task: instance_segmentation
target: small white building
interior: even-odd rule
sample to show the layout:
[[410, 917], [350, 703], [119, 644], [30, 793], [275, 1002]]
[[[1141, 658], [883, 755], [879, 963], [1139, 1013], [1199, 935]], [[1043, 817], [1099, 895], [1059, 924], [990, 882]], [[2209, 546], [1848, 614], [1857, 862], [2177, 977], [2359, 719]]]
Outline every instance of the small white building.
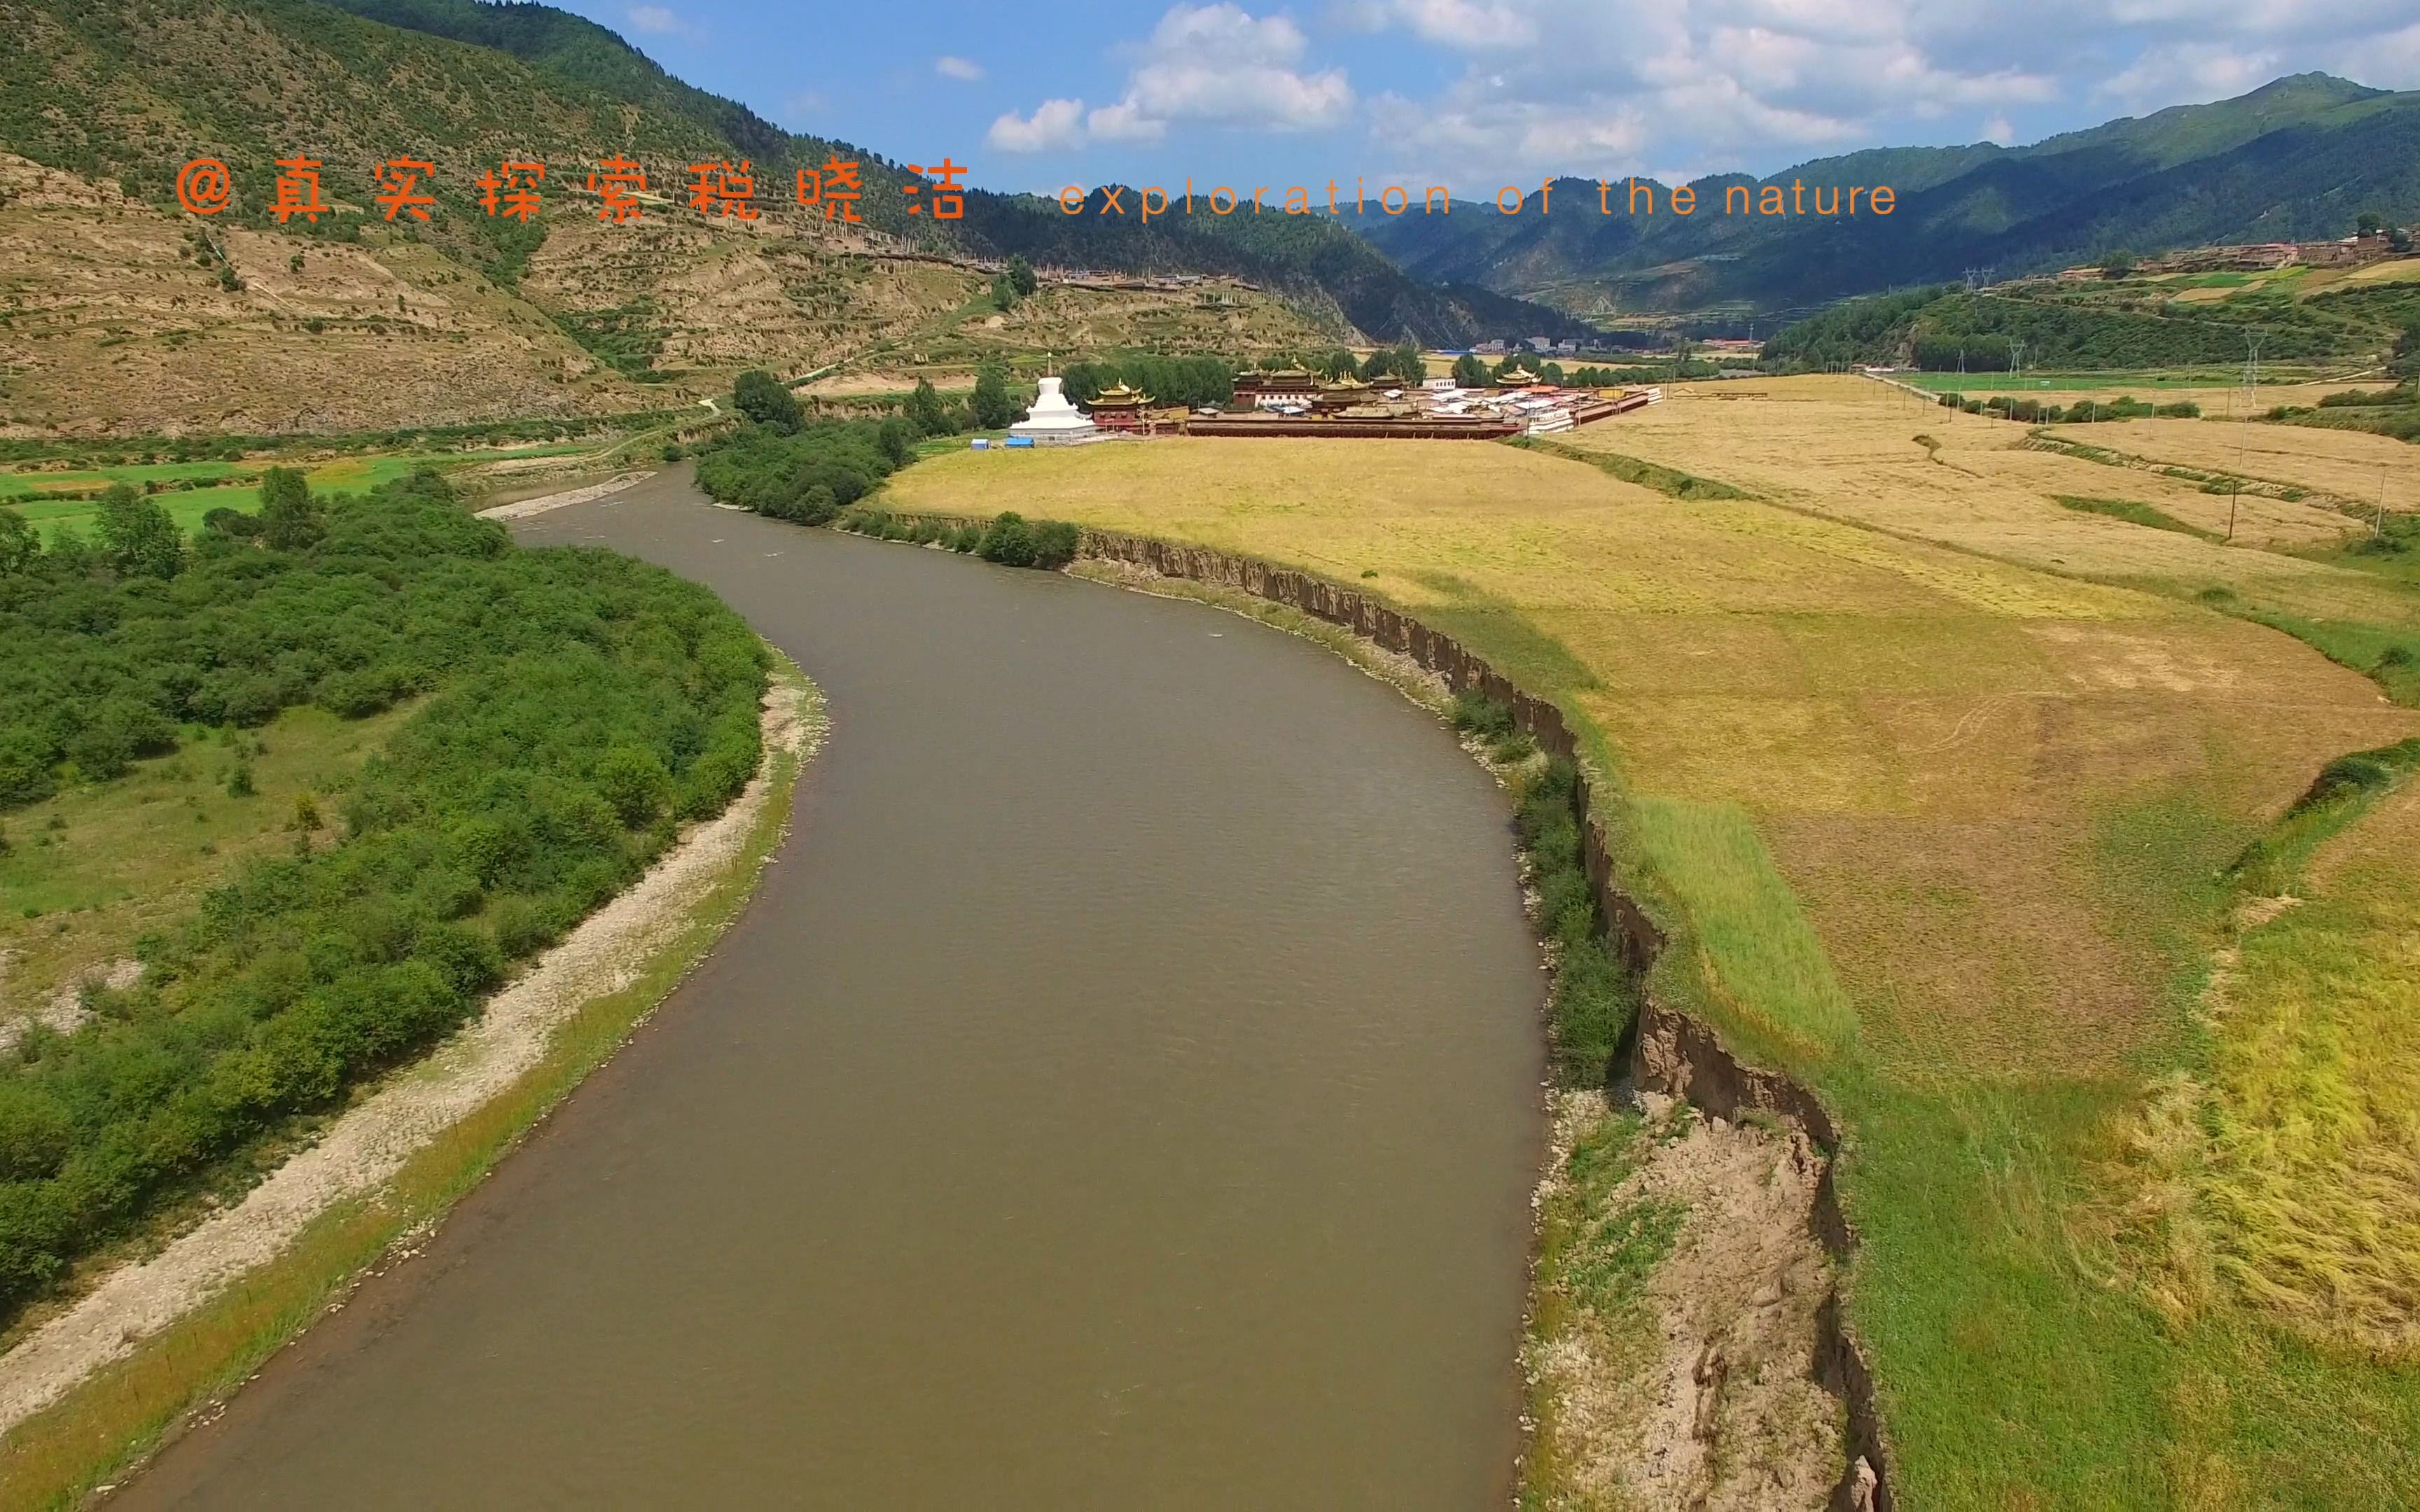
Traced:
[[1025, 419], [1010, 425], [1011, 439], [1024, 439], [1034, 444], [1064, 444], [1097, 440], [1101, 434], [1096, 426], [1063, 394], [1061, 377], [1050, 376], [1040, 378], [1037, 397]]

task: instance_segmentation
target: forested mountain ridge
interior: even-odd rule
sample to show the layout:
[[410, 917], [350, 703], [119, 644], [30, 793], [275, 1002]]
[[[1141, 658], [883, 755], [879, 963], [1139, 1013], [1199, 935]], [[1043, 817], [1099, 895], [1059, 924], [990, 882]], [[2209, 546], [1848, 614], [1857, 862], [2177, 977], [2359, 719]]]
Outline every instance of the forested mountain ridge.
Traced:
[[[2115, 121], [2014, 149], [1981, 144], [1957, 147], [1874, 149], [1800, 164], [1761, 180], [1725, 175], [1696, 181], [1700, 208], [1689, 218], [1671, 215], [1665, 186], [1656, 185], [1659, 214], [1599, 216], [1593, 180], [1559, 181], [1556, 204], [1579, 207], [1579, 214], [1396, 219], [1356, 225], [1417, 277], [1471, 282], [1580, 310], [1785, 312], [1849, 295], [1979, 274], [2004, 278], [2100, 257], [2123, 248], [2144, 253], [2180, 245], [2345, 237], [2364, 210], [2420, 220], [2420, 92], [2388, 93], [2319, 73], [2282, 78], [2240, 98]], [[1802, 182], [1809, 187], [1891, 184], [1898, 195], [1891, 216], [1833, 219], [1719, 213], [1727, 187]]]

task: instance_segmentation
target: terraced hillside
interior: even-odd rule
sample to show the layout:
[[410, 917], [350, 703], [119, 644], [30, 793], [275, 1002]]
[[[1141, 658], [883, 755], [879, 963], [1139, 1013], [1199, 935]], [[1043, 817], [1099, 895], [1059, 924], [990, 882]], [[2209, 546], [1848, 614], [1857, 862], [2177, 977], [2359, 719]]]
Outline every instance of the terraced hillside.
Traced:
[[[600, 84], [502, 51], [369, 21], [303, 0], [219, 0], [194, 7], [9, 3], [0, 6], [16, 56], [46, 61], [0, 84], [0, 418], [24, 431], [330, 430], [672, 407], [725, 388], [738, 366], [818, 370], [871, 348], [944, 351], [962, 365], [985, 355], [1141, 346], [1273, 350], [1330, 345], [1356, 333], [1335, 301], [1307, 275], [1283, 296], [1225, 277], [1212, 289], [1055, 290], [1009, 320], [991, 304], [980, 237], [905, 221], [900, 169], [848, 145], [790, 135], [673, 81], [602, 28], [550, 11], [630, 71]], [[849, 227], [793, 204], [791, 172], [835, 154], [862, 163], [864, 224]], [[756, 150], [758, 220], [705, 215], [683, 201], [690, 162], [737, 160]], [[638, 224], [602, 225], [584, 174], [607, 151], [628, 153], [652, 175]], [[433, 162], [431, 219], [388, 224], [375, 199], [373, 164], [401, 153]], [[506, 157], [550, 163], [534, 224], [486, 214], [474, 181]], [[200, 155], [226, 161], [236, 188], [227, 210], [204, 218], [179, 209], [171, 186], [181, 163]], [[327, 214], [279, 223], [270, 210], [277, 158], [317, 158]], [[525, 24], [543, 8], [473, 10]], [[1027, 213], [1001, 202], [988, 212], [1003, 225]]]

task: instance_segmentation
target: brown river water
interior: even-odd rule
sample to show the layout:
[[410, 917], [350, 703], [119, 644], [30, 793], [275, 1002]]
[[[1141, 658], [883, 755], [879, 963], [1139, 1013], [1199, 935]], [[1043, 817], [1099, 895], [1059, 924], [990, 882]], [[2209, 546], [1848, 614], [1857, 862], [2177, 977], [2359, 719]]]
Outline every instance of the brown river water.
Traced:
[[709, 584], [803, 666], [830, 697], [831, 736], [801, 784], [795, 826], [747, 913], [651, 1023], [456, 1211], [424, 1254], [371, 1282], [118, 1495], [120, 1504], [242, 1507], [588, 1506], [1475, 1508], [1509, 1499], [1520, 1398], [1514, 1365], [1543, 1122], [1539, 956], [1522, 918], [1505, 800], [1435, 719], [1324, 650], [1216, 610], [711, 508], [677, 467], [623, 494], [520, 521], [525, 542], [611, 546]]

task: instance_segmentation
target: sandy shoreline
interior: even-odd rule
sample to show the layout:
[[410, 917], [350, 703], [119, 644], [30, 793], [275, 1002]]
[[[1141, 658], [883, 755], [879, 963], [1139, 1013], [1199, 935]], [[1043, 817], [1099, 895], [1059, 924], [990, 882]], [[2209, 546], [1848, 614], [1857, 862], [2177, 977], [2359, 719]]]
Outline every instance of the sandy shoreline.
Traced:
[[494, 506], [477, 512], [479, 517], [502, 521], [523, 518], [570, 505], [586, 502], [622, 491], [655, 475], [650, 470], [619, 475], [604, 482]]
[[721, 815], [690, 827], [636, 885], [606, 904], [490, 999], [478, 1018], [341, 1116], [318, 1143], [292, 1157], [234, 1206], [213, 1214], [149, 1259], [126, 1265], [0, 1357], [0, 1433], [6, 1433], [283, 1251], [312, 1221], [344, 1201], [373, 1195], [427, 1143], [508, 1088], [544, 1059], [555, 1030], [589, 1002], [631, 985], [652, 955], [684, 929], [690, 906], [738, 856], [771, 799], [776, 757], [785, 753], [811, 760], [825, 729], [820, 696], [802, 679], [777, 671], [762, 706], [764, 751], [757, 772]]

